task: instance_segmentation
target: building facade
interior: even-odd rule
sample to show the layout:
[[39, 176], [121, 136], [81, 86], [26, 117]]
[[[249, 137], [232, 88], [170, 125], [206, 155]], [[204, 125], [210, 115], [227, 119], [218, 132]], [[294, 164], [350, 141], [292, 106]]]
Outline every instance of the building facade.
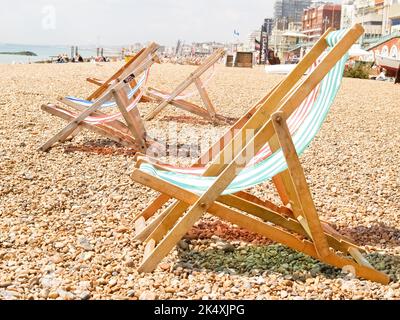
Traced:
[[355, 9], [354, 0], [343, 0], [342, 4], [341, 17], [341, 29], [345, 29], [349, 28], [355, 23], [356, 11]]
[[388, 28], [389, 32], [400, 32], [400, 0], [390, 0], [390, 3], [387, 9], [387, 14], [389, 22], [388, 24]]
[[365, 30], [365, 39], [374, 38], [378, 38], [382, 36], [387, 35], [399, 29], [400, 29], [400, 0], [344, 0], [342, 4], [342, 19], [341, 28], [347, 28], [356, 23], [362, 24]]
[[276, 0], [274, 6], [274, 17], [275, 23], [283, 25], [278, 29], [282, 30], [287, 29], [287, 25], [292, 22], [298, 22], [296, 23], [302, 22], [303, 10], [311, 6], [312, 0]]
[[311, 42], [315, 41], [317, 39], [330, 27], [337, 29], [341, 27], [341, 4], [324, 4], [315, 7], [311, 7], [304, 10], [302, 22], [302, 30], [304, 34], [306, 34]]

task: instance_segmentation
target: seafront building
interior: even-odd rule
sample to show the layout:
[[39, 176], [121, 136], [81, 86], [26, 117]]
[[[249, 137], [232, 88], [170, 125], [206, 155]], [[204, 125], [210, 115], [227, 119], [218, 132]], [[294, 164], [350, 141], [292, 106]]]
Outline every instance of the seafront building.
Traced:
[[308, 8], [304, 10], [302, 21], [302, 32], [307, 36], [309, 41], [313, 42], [319, 38], [330, 26], [336, 29], [339, 29], [341, 25], [341, 16], [342, 6], [339, 4], [321, 4], [321, 5]]
[[[365, 49], [391, 35], [396, 34], [400, 31], [400, 0], [343, 0], [341, 4], [324, 1], [294, 1], [276, 0], [275, 5], [274, 27], [269, 42], [271, 47], [283, 61], [287, 61], [294, 57], [302, 56], [303, 52], [308, 48], [324, 33], [327, 28], [332, 27], [336, 29], [343, 28], [348, 28], [357, 23], [362, 24], [366, 32], [361, 39], [360, 43]], [[300, 20], [298, 13], [301, 6], [304, 6]]]
[[270, 38], [270, 45], [277, 55], [282, 61], [286, 61], [299, 58], [303, 55], [308, 45], [316, 40], [328, 27], [333, 26], [339, 29], [341, 14], [341, 5], [337, 4], [332, 4], [327, 1], [314, 1], [279, 0], [275, 2], [274, 11], [274, 27]]
[[311, 0], [276, 0], [274, 6], [274, 17], [275, 21], [279, 24], [279, 29], [286, 29], [289, 23], [297, 23], [301, 22], [303, 14], [303, 10], [311, 6], [312, 2]]
[[355, 23], [359, 23], [363, 25], [365, 30], [364, 40], [372, 39], [372, 43], [377, 38], [388, 35], [400, 29], [400, 0], [344, 0], [342, 4], [342, 10], [341, 27], [344, 28], [348, 27]]

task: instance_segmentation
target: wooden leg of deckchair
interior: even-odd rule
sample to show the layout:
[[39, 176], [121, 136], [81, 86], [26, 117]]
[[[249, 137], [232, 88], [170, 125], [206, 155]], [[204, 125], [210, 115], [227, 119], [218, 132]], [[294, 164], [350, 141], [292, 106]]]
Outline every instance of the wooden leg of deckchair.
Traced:
[[218, 212], [214, 212], [214, 214], [225, 220], [237, 225], [250, 231], [267, 237], [273, 241], [287, 246], [290, 248], [303, 253], [328, 264], [338, 268], [352, 267], [356, 276], [360, 277], [380, 283], [387, 284], [390, 280], [388, 276], [368, 266], [359, 264], [355, 261], [341, 257], [331, 252], [329, 255], [322, 259], [316, 250], [313, 243], [305, 240], [301, 240], [289, 233], [275, 227], [271, 226], [266, 223], [232, 210], [223, 208]]
[[253, 202], [263, 206], [274, 211], [288, 216], [292, 216], [294, 214], [293, 213], [289, 208], [285, 207], [280, 207], [276, 205], [270, 201], [266, 200], [262, 200], [257, 197], [246, 192], [243, 191], [235, 194], [236, 196], [245, 200]]
[[[291, 218], [264, 206], [260, 203], [254, 202], [250, 198], [246, 200], [235, 195], [220, 196], [216, 201], [225, 205], [248, 213], [253, 216], [269, 222], [305, 237], [309, 236], [299, 221]], [[197, 201], [199, 197], [185, 190], [174, 185], [164, 183], [163, 181], [139, 170], [135, 170], [132, 175], [132, 179], [168, 196], [192, 205]], [[354, 248], [359, 249], [356, 245], [336, 232], [333, 233], [329, 230], [324, 230], [330, 246], [336, 250], [340, 251], [347, 254], [349, 248]], [[150, 224], [136, 240], [144, 241], [145, 238], [151, 238], [150, 233], [156, 229], [160, 223], [169, 213], [171, 209], [175, 206], [175, 202], [157, 218], [158, 220]], [[169, 225], [165, 224], [161, 236], [154, 234], [156, 240], [161, 239], [178, 219], [168, 221]]]
[[164, 194], [161, 194], [140, 214], [134, 218], [134, 222], [138, 219], [142, 217], [146, 220], [148, 220], [150, 218], [163, 206], [171, 199], [170, 197]]
[[[92, 131], [100, 135], [110, 139], [124, 146], [129, 147], [136, 147], [135, 140], [129, 136], [117, 130], [112, 127], [108, 127], [107, 125], [94, 125], [84, 122], [82, 122], [78, 128], [84, 128], [90, 131]], [[43, 105], [42, 110], [67, 121], [71, 121], [75, 118], [64, 111], [67, 111], [62, 108], [51, 105]]]
[[[294, 219], [284, 214], [274, 211], [269, 208], [250, 200], [246, 200], [233, 195], [228, 196], [221, 196], [217, 201], [228, 206], [248, 213], [253, 216], [257, 217], [293, 232], [305, 237], [311, 238], [304, 226], [300, 221]], [[323, 229], [328, 239], [329, 245], [336, 250], [340, 251], [347, 254], [349, 247], [360, 249], [353, 243], [338, 233]]]
[[[154, 249], [144, 260], [139, 269], [139, 272], [152, 272], [157, 266], [160, 262], [173, 248], [183, 237], [189, 230], [199, 219], [204, 212], [203, 208], [197, 207], [199, 206], [194, 206], [188, 213], [184, 215], [180, 221], [173, 227]], [[181, 212], [175, 210], [181, 210], [182, 206], [186, 206], [186, 204], [183, 204], [179, 207], [175, 207], [178, 209], [171, 211], [172, 216], [178, 212], [181, 214]], [[147, 242], [153, 241], [155, 239], [149, 239]]]
[[176, 202], [171, 205], [171, 207], [167, 209], [163, 215], [164, 217], [161, 222], [161, 223], [153, 225], [153, 230], [145, 241], [147, 242], [151, 239], [155, 240], [157, 243], [163, 239], [163, 238], [168, 232], [176, 223], [179, 219], [190, 206], [183, 202]]
[[203, 108], [195, 104], [185, 100], [171, 100], [170, 104], [181, 109], [189, 112], [204, 118], [208, 120], [213, 120], [209, 113]]
[[[283, 203], [285, 203], [286, 197], [291, 206], [293, 215], [301, 224], [311, 239], [312, 237], [311, 231], [309, 227], [308, 222], [305, 218], [304, 212], [299, 199], [289, 172], [286, 170], [274, 178], [274, 182]], [[323, 229], [327, 229], [329, 227], [326, 223], [324, 226], [323, 224]]]
[[[124, 146], [128, 147], [132, 147], [136, 148], [137, 147], [134, 140], [118, 131], [104, 125], [93, 125], [88, 123], [82, 122], [78, 128], [84, 128], [95, 133], [110, 139]], [[41, 109], [53, 115], [61, 118], [67, 121], [73, 121], [74, 117], [69, 115], [64, 112], [62, 108], [58, 108], [54, 106], [50, 105], [43, 105]], [[65, 140], [60, 139], [60, 142], [65, 141]]]
[[[155, 238], [156, 236], [151, 237], [152, 233], [159, 227], [175, 206], [176, 203], [173, 203], [166, 209], [161, 213], [152, 221], [141, 230], [136, 230], [135, 236], [134, 240], [145, 242], [146, 240], [154, 237]], [[161, 237], [167, 233], [165, 232], [164, 232]]]
[[146, 243], [145, 249], [144, 251], [144, 255], [143, 259], [147, 259], [150, 256], [154, 249], [156, 245], [156, 244], [154, 240], [150, 240], [150, 241]]
[[127, 111], [128, 103], [128, 99], [126, 95], [121, 90], [117, 91], [113, 90], [112, 93], [119, 109], [124, 118], [127, 123], [129, 129], [135, 139], [135, 140], [141, 149], [141, 151], [146, 151], [145, 133], [144, 128], [142, 121], [140, 117], [137, 113], [132, 113]]
[[79, 126], [68, 138], [64, 140], [60, 140], [60, 143], [63, 143], [67, 141], [72, 141], [81, 131], [81, 126]]
[[70, 135], [79, 125], [83, 120], [99, 109], [99, 108], [105, 101], [109, 100], [109, 93], [100, 99], [95, 102], [92, 106], [88, 108], [79, 115], [71, 122], [54, 136], [45, 143], [39, 150], [46, 151], [52, 147], [56, 143], [63, 140], [67, 139]]
[[146, 121], [149, 121], [153, 119], [166, 107], [167, 107], [170, 102], [171, 101], [165, 100], [158, 105], [158, 106], [151, 110], [150, 111], [148, 115], [145, 118]]
[[196, 86], [200, 94], [200, 96], [203, 102], [207, 109], [208, 113], [212, 120], [215, 120], [216, 116], [216, 111], [206, 90], [205, 89], [203, 84], [199, 77], [195, 81]]
[[283, 112], [276, 112], [272, 116], [273, 125], [286, 160], [292, 181], [302, 208], [303, 213], [311, 233], [311, 236], [314, 241], [318, 254], [323, 258], [329, 255], [329, 246], [320, 221], [309, 189], [307, 183], [299, 158], [298, 158], [296, 149], [290, 135], [290, 132], [287, 126], [286, 120]]
[[[301, 240], [294, 236], [280, 229], [275, 228], [267, 223], [250, 216], [245, 215], [232, 209], [217, 204], [213, 204], [208, 211], [212, 214], [218, 217], [248, 230], [265, 236], [276, 242], [282, 243], [295, 250], [302, 252], [315, 258], [320, 259], [313, 244], [309, 241]], [[346, 266], [353, 266], [357, 276], [382, 283], [387, 283], [389, 280], [387, 276], [365, 265], [360, 265], [351, 260], [339, 257], [331, 253], [327, 258], [322, 261], [336, 267], [342, 268]], [[137, 170], [136, 169], [132, 177], [139, 182], [144, 180], [149, 183], [149, 187], [155, 186], [159, 189], [164, 189], [170, 192], [170, 196], [177, 196], [180, 200], [185, 202], [188, 206], [195, 203], [199, 197], [175, 186], [165, 183], [162, 185], [159, 180]], [[152, 258], [157, 249], [155, 246], [156, 242], [153, 238], [147, 242], [146, 249], [146, 253], [144, 259], [145, 262]], [[147, 272], [153, 271], [144, 263], [139, 270]], [[354, 252], [358, 252], [357, 248], [348, 245], [347, 250]], [[252, 215], [254, 208], [249, 207], [247, 213]], [[301, 225], [296, 230], [302, 231]], [[285, 221], [290, 222], [290, 219]]]
[[[297, 201], [297, 197], [291, 184], [289, 184], [290, 180], [290, 175], [286, 169], [285, 171], [278, 175], [272, 178], [272, 180], [277, 190], [283, 204], [287, 206], [290, 202], [290, 199], [294, 199], [292, 200], [295, 201], [294, 206], [295, 215], [297, 216], [300, 214], [298, 208], [299, 210], [299, 201]], [[273, 153], [280, 149], [280, 145], [276, 135], [268, 142]]]
[[[305, 240], [301, 240], [287, 232], [276, 228], [266, 223], [228, 208], [219, 206], [210, 208], [210, 212], [218, 217], [248, 230], [267, 237], [276, 242], [280, 243], [314, 258], [338, 268], [352, 267], [356, 276], [381, 283], [386, 284], [389, 282], [388, 276], [365, 265], [361, 265], [352, 260], [340, 257], [332, 253], [322, 259], [315, 249], [313, 243]], [[150, 272], [154, 270], [156, 263], [153, 261], [161, 259], [169, 253], [165, 251], [165, 247], [157, 246], [155, 239], [150, 239], [147, 243], [144, 257], [144, 261], [139, 270], [141, 272]], [[176, 235], [172, 229], [161, 243], [168, 240], [172, 237], [176, 241]]]
[[138, 108], [136, 107], [129, 112], [129, 113], [133, 120], [136, 125], [136, 129], [138, 133], [138, 134], [144, 142], [146, 139], [147, 133], [142, 119]]
[[[178, 99], [174, 99], [169, 101], [169, 105], [170, 104], [185, 111], [189, 112], [209, 120], [213, 120], [213, 119], [210, 113], [205, 109], [195, 104], [185, 100]], [[162, 103], [164, 100], [159, 98], [161, 97], [156, 94], [157, 93], [164, 95], [169, 95], [171, 94], [155, 89], [150, 88], [148, 93], [154, 100], [160, 102], [158, 103]], [[215, 120], [215, 115], [214, 118]]]
[[285, 185], [281, 175], [275, 176], [272, 180], [277, 190], [282, 202], [284, 205], [288, 205], [290, 203], [290, 199], [285, 189]]

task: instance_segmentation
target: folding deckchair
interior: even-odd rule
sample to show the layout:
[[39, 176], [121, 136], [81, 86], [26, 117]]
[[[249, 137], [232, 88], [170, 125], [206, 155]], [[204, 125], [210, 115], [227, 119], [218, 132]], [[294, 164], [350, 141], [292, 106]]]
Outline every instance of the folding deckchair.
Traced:
[[[151, 164], [142, 162], [139, 169], [134, 170], [132, 176], [134, 180], [176, 200], [160, 216], [154, 223], [155, 227], [147, 238], [144, 259], [139, 271], [144, 272], [151, 272], [195, 223], [207, 212], [253, 232], [260, 234], [330, 265], [340, 268], [345, 268], [360, 277], [385, 284], [389, 282], [388, 276], [374, 269], [362, 255], [358, 247], [337, 233], [323, 227], [319, 218], [298, 157], [309, 145], [321, 127], [340, 86], [348, 51], [353, 43], [363, 34], [363, 29], [359, 24], [348, 30], [334, 32], [329, 29], [285, 80], [281, 82], [273, 92], [263, 100], [262, 104], [231, 142], [230, 141], [201, 176], [172, 172]], [[278, 176], [284, 193], [289, 200], [291, 216], [286, 216], [277, 210], [275, 206], [267, 202], [261, 203], [243, 191]], [[286, 121], [318, 85], [320, 85], [318, 96], [311, 111], [292, 137]], [[254, 166], [248, 166], [252, 157], [268, 143], [274, 153]], [[302, 75], [321, 54], [323, 58], [316, 68], [302, 81]], [[246, 130], [254, 130], [255, 136], [247, 140]], [[153, 207], [160, 206], [156, 202]]]
[[[89, 82], [100, 87], [90, 95], [86, 100], [91, 101], [92, 101], [97, 98], [103, 93], [104, 93], [114, 80], [118, 78], [131, 64], [135, 62], [138, 57], [142, 54], [145, 49], [144, 47], [127, 62], [118, 71], [105, 81], [95, 78], [89, 78], [85, 79]], [[141, 102], [150, 102], [152, 98], [146, 97], [148, 96], [143, 95]], [[136, 87], [137, 83], [136, 79], [133, 79], [129, 84], [132, 88]]]
[[[213, 121], [218, 120], [225, 121], [224, 117], [218, 115], [205, 88], [210, 78], [203, 82], [200, 77], [203, 75], [221, 59], [225, 54], [225, 49], [218, 49], [209, 57], [187, 78], [170, 94], [163, 91], [152, 88], [147, 88], [147, 95], [160, 104], [151, 110], [145, 118], [145, 120], [151, 120], [167, 106], [170, 104], [177, 107]], [[205, 107], [203, 108], [184, 99], [186, 99], [198, 93], [199, 94]], [[196, 90], [188, 94], [182, 95], [183, 92], [193, 84], [196, 86]]]
[[[113, 80], [94, 101], [80, 99], [72, 97], [62, 98], [58, 100], [76, 111], [74, 111], [50, 104], [41, 106], [43, 110], [70, 122], [65, 128], [53, 137], [39, 149], [45, 152], [58, 142], [64, 142], [70, 137], [74, 138], [81, 128], [85, 128], [103, 136], [107, 137], [123, 145], [135, 148], [139, 151], [146, 151], [147, 147], [154, 142], [147, 135], [137, 105], [140, 101], [144, 93], [143, 87], [147, 81], [149, 68], [155, 63], [159, 61], [156, 51], [160, 47], [154, 43], [139, 54], [132, 63], [127, 66], [118, 77]], [[111, 115], [106, 114], [99, 109], [119, 108], [119, 113]], [[137, 81], [133, 89], [129, 85], [133, 80]], [[126, 122], [126, 124], [118, 120], [121, 116]], [[138, 81], [138, 78], [141, 74], [142, 76]]]

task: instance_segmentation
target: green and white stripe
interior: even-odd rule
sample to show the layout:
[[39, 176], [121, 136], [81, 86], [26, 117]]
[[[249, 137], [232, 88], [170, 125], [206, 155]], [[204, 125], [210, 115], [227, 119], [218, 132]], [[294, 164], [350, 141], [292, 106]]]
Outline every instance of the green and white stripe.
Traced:
[[[301, 155], [307, 148], [319, 131], [326, 118], [332, 104], [340, 87], [345, 65], [349, 55], [345, 55], [331, 70], [323, 80], [321, 84], [319, 95], [314, 104], [310, 113], [292, 138], [298, 154]], [[283, 153], [279, 150], [267, 159], [258, 163], [251, 167], [245, 167], [227, 189], [224, 192], [224, 194], [231, 194], [251, 188], [268, 180], [287, 169], [287, 165]], [[217, 177], [204, 177], [158, 170], [153, 166], [149, 164], [142, 164], [140, 168], [141, 170], [161, 179], [192, 192], [200, 195], [207, 191], [215, 181]], [[329, 46], [328, 51], [344, 36], [346, 30], [332, 32], [327, 38], [327, 42]]]

